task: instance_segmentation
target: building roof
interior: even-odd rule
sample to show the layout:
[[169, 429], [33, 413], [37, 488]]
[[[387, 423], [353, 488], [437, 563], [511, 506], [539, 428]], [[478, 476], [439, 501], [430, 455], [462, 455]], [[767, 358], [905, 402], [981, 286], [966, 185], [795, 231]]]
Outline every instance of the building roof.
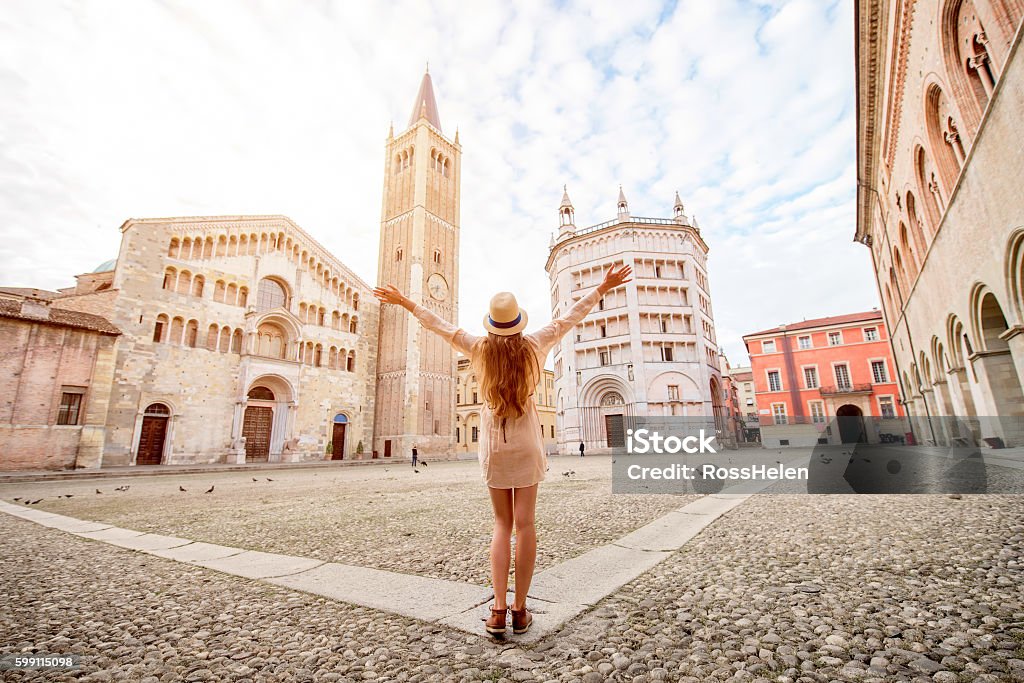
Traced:
[[20, 287], [0, 287], [0, 297], [5, 294], [21, 298], [29, 297], [47, 300], [61, 296], [62, 293], [34, 288]]
[[764, 335], [840, 325], [857, 322], [882, 321], [882, 313], [878, 310], [869, 311], [811, 319], [795, 323], [779, 326], [769, 329], [744, 335], [743, 339]]
[[99, 273], [114, 270], [117, 262], [116, 258], [105, 261], [99, 265], [96, 269], [91, 272], [95, 273]]
[[31, 322], [55, 325], [90, 330], [104, 334], [115, 335], [121, 334], [120, 330], [106, 319], [98, 315], [47, 306], [49, 316], [45, 318], [22, 314], [22, 301], [6, 299], [0, 299], [0, 317], [19, 319]]
[[441, 131], [441, 127], [438, 110], [429, 70], [427, 70], [423, 77], [414, 103], [414, 107], [409, 122], [409, 127], [412, 127], [419, 119], [421, 115], [425, 117], [429, 123], [435, 127], [438, 131]]
[[752, 371], [746, 370], [747, 371], [733, 373], [730, 375], [733, 381], [742, 382], [752, 381], [753, 375]]

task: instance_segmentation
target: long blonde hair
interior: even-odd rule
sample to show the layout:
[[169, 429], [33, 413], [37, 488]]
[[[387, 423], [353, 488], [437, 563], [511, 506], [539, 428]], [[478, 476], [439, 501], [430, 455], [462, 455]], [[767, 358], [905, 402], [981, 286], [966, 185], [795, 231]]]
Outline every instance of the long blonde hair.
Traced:
[[476, 354], [481, 388], [484, 400], [498, 417], [519, 417], [523, 415], [530, 396], [539, 381], [539, 370], [534, 350], [520, 332], [514, 335], [503, 336], [490, 334], [479, 341], [480, 347]]

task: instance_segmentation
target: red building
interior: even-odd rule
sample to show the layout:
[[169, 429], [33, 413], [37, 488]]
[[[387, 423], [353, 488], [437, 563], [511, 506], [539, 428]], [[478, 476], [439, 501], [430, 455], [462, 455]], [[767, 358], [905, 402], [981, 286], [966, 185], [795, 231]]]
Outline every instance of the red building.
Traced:
[[[751, 362], [757, 407], [764, 446], [813, 445], [823, 438], [836, 442], [832, 434], [822, 434], [835, 417], [875, 416], [894, 420], [893, 425], [879, 422], [879, 429], [904, 434], [901, 418], [906, 414], [899, 400], [900, 394], [887, 331], [880, 310], [808, 320], [749, 334], [743, 337]], [[878, 437], [877, 430], [862, 428], [862, 433], [854, 438], [875, 441]]]

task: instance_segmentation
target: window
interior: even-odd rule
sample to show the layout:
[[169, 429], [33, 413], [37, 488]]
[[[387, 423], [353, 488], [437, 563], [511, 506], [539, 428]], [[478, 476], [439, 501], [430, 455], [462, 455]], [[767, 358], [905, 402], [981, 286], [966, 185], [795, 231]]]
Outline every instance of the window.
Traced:
[[798, 349], [808, 349], [812, 348], [811, 337], [809, 336], [802, 336], [798, 338]]
[[472, 437], [471, 439], [473, 443], [477, 443], [479, 440], [478, 436], [479, 436], [479, 426], [472, 426]]
[[456, 441], [457, 443], [461, 443], [461, 429], [460, 427], [456, 427]]
[[602, 324], [602, 325], [599, 326], [600, 332], [600, 337], [604, 338], [605, 336], [606, 338], [607, 334], [606, 326]]
[[435, 249], [433, 253], [433, 260], [435, 264], [440, 264], [441, 262], [441, 251]]
[[554, 425], [551, 425], [550, 428], [550, 437], [553, 438], [555, 437], [555, 429]]
[[477, 391], [473, 391], [473, 404], [475, 404], [479, 403], [478, 397], [478, 393]]
[[669, 400], [679, 400], [679, 389], [678, 385], [668, 385], [668, 396]]
[[661, 278], [662, 276], [661, 266], [659, 265], [655, 265], [655, 277], [657, 278]]
[[834, 367], [837, 388], [842, 389], [849, 389], [851, 386], [848, 366], [845, 364], [839, 364]]
[[158, 319], [155, 324], [154, 330], [153, 341], [156, 342], [161, 342], [163, 339], [163, 334], [165, 326], [165, 320]]
[[879, 403], [880, 413], [883, 418], [895, 418], [895, 411], [893, 399], [891, 396], [882, 396], [878, 398]]
[[872, 375], [874, 383], [879, 384], [888, 382], [887, 368], [884, 360], [879, 360], [877, 361], [872, 361], [871, 364]]
[[786, 407], [785, 403], [772, 403], [772, 411], [774, 424], [779, 425], [783, 425], [788, 423]]
[[754, 399], [750, 397], [746, 397], [746, 405], [749, 406], [753, 406], [754, 404]]
[[287, 297], [284, 289], [281, 284], [269, 278], [265, 278], [260, 281], [258, 286], [256, 307], [258, 311], [264, 311], [279, 307], [286, 307], [287, 303]]
[[605, 366], [609, 365], [610, 361], [609, 356], [609, 351], [599, 351], [600, 361], [600, 365]]
[[769, 391], [777, 392], [782, 390], [780, 371], [776, 370], [772, 370], [767, 373]]
[[598, 310], [603, 311], [605, 306], [604, 303], [604, 299], [603, 296], [600, 300], [599, 298], [598, 306]]
[[806, 367], [804, 370], [805, 388], [810, 389], [814, 389], [819, 387], [819, 383], [817, 369], [816, 367]]
[[828, 332], [828, 344], [831, 346], [842, 345], [842, 335], [841, 331], [836, 331], [834, 332]]
[[877, 328], [864, 328], [864, 340], [869, 342], [878, 340], [878, 335]]
[[762, 342], [762, 353], [774, 353], [776, 350], [775, 340], [767, 340]]
[[66, 386], [62, 388], [61, 401], [57, 417], [56, 425], [77, 425], [79, 422], [79, 417], [82, 398], [85, 391], [85, 387], [70, 387]]
[[812, 423], [819, 424], [825, 423], [826, 419], [825, 420], [824, 405], [822, 401], [810, 401], [809, 405]]
[[673, 349], [670, 347], [661, 347], [661, 351], [662, 361], [671, 362], [673, 359]]
[[668, 331], [667, 326], [667, 322], [665, 319], [661, 319], [660, 322], [661, 333], [665, 333]]

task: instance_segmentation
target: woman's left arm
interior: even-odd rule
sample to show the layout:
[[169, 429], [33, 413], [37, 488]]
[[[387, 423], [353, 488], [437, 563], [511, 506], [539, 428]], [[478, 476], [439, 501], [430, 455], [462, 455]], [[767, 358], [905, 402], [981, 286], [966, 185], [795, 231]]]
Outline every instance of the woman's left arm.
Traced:
[[446, 340], [457, 350], [470, 357], [472, 347], [480, 339], [438, 316], [424, 307], [415, 303], [406, 297], [395, 287], [389, 284], [384, 287], [374, 288], [373, 293], [381, 302], [400, 305], [414, 315], [424, 327], [434, 332]]

